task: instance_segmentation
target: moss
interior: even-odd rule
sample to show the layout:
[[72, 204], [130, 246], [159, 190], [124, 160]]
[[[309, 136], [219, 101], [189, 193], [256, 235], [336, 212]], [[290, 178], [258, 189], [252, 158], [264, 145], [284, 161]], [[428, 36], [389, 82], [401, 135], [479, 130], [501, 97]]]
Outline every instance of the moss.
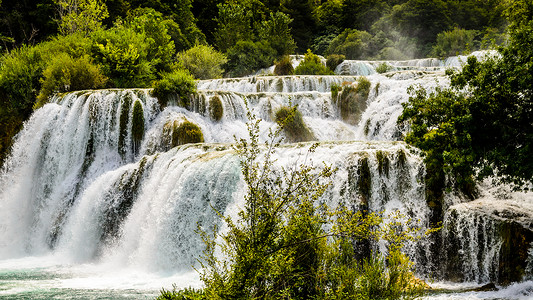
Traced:
[[358, 124], [360, 120], [363, 113], [367, 106], [367, 101], [370, 90], [371, 84], [366, 78], [362, 76], [358, 80], [356, 85], [343, 85], [342, 91], [340, 96], [338, 99], [337, 105], [339, 106], [341, 117], [344, 121], [350, 124], [354, 125]]
[[132, 137], [133, 141], [134, 151], [136, 153], [144, 136], [144, 129], [145, 131], [144, 124], [145, 122], [143, 108], [141, 101], [136, 100], [133, 107], [132, 120]]
[[372, 120], [368, 119], [365, 124], [364, 131], [365, 136], [369, 136], [368, 135], [370, 131], [371, 121]]
[[294, 70], [290, 56], [286, 55], [288, 56], [283, 56], [280, 61], [276, 62], [275, 68], [274, 70], [274, 74], [279, 76], [286, 75], [290, 75], [294, 74]]
[[129, 119], [129, 112], [132, 100], [131, 95], [126, 94], [122, 99], [120, 115], [119, 124], [119, 132], [118, 151], [122, 156], [126, 154], [125, 142], [127, 135], [127, 127]]
[[336, 84], [332, 84], [330, 88], [331, 92], [332, 101], [335, 103], [337, 102], [337, 100], [339, 93], [342, 89], [342, 87]]
[[405, 166], [407, 162], [407, 158], [406, 154], [404, 150], [400, 149], [397, 153], [397, 158], [396, 165], [397, 163], [397, 168], [402, 168]]
[[200, 143], [204, 142], [203, 134], [199, 126], [187, 120], [183, 122], [177, 127], [178, 122], [174, 122], [174, 129], [172, 135], [172, 147], [176, 146], [191, 143]]
[[378, 82], [375, 87], [375, 95], [377, 96], [379, 93], [380, 83]]
[[290, 107], [283, 106], [277, 110], [275, 114], [275, 119], [278, 124], [283, 127], [286, 136], [289, 142], [303, 142], [308, 141], [317, 140], [304, 123], [302, 115], [296, 108], [291, 109]]
[[371, 195], [371, 173], [369, 165], [369, 161], [368, 157], [365, 157], [360, 160], [360, 163], [358, 171], [358, 176], [359, 174], [357, 185], [359, 193], [361, 196], [361, 200], [364, 207], [368, 208], [368, 201]]
[[223, 107], [222, 102], [219, 96], [215, 94], [209, 101], [209, 114], [211, 119], [215, 121], [220, 121], [222, 118], [224, 110]]
[[389, 177], [390, 161], [386, 153], [382, 151], [377, 151], [376, 156], [376, 158], [378, 162], [378, 171], [380, 175], [386, 174], [385, 175], [385, 176]]

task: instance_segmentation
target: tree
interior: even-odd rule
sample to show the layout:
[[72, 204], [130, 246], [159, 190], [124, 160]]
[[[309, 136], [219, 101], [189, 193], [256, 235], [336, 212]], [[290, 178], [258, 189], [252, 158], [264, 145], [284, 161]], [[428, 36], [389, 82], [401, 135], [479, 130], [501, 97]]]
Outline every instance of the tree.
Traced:
[[533, 78], [531, 67], [533, 63], [533, 49], [529, 46], [533, 41], [533, 7], [530, 1], [512, 0], [507, 12], [509, 21], [509, 44], [499, 48], [499, 55], [485, 58], [482, 62], [471, 56], [460, 73], [451, 74], [451, 87], [428, 93], [424, 89], [413, 90], [409, 102], [404, 105], [404, 113], [399, 117], [399, 122], [409, 122], [411, 130], [406, 137], [406, 141], [424, 150], [428, 167], [427, 184], [435, 201], [441, 201], [443, 191], [446, 186], [454, 186], [472, 199], [475, 195], [475, 180], [497, 175], [501, 181], [515, 183], [518, 187], [531, 183], [533, 176], [533, 158], [531, 154], [533, 147], [533, 91], [531, 85]]
[[101, 2], [100, 0], [58, 0], [57, 4], [59, 17], [59, 30], [61, 34], [66, 35], [78, 32], [87, 35], [92, 32], [97, 30], [102, 27], [102, 21], [109, 16], [105, 2]]
[[293, 20], [292, 25], [292, 33], [298, 50], [302, 52], [309, 48], [313, 36], [316, 31], [316, 20], [313, 12], [315, 9], [315, 1], [309, 0], [281, 0], [281, 11], [289, 16]]

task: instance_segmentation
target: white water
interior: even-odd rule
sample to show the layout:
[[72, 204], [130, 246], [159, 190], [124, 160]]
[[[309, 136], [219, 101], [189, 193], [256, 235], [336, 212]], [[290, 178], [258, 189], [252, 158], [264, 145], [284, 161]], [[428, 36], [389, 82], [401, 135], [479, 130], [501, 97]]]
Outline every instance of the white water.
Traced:
[[[192, 101], [191, 108], [167, 107], [162, 112], [147, 90], [108, 90], [70, 94], [36, 111], [18, 136], [12, 153], [0, 175], [0, 295], [26, 295], [62, 293], [71, 297], [81, 290], [105, 294], [111, 290], [128, 291], [121, 294], [112, 294], [112, 298], [123, 298], [155, 295], [160, 287], [170, 288], [173, 282], [180, 287], [202, 286], [194, 269], [203, 245], [195, 231], [198, 223], [204, 229], [214, 228], [220, 221], [213, 208], [232, 215], [242, 203], [244, 189], [237, 158], [228, 143], [247, 136], [245, 99], [254, 114], [262, 119], [260, 138], [267, 141], [268, 129], [274, 126], [273, 113], [282, 105], [297, 104], [307, 126], [321, 144], [311, 158], [314, 163], [326, 162], [338, 167], [333, 186], [324, 201], [358, 202], [360, 197], [356, 186], [361, 159], [367, 158], [370, 166], [372, 187], [369, 208], [374, 211], [398, 211], [420, 220], [427, 227], [429, 211], [424, 199], [424, 166], [417, 152], [398, 141], [404, 129], [397, 127], [396, 120], [408, 96], [406, 89], [413, 84], [431, 88], [446, 83], [443, 67], [458, 65], [458, 60], [447, 63], [429, 59], [396, 63], [398, 71], [381, 75], [370, 71], [367, 77], [373, 85], [359, 124], [351, 125], [342, 121], [337, 107], [331, 99], [330, 86], [356, 81], [360, 71], [351, 71], [350, 76], [269, 76], [199, 81], [199, 94]], [[186, 119], [198, 124], [204, 133], [205, 144], [171, 148], [164, 126]], [[132, 141], [132, 108], [135, 101], [143, 103], [146, 132], [141, 147], [137, 152]], [[306, 153], [303, 145], [285, 145], [277, 154], [277, 167], [291, 164]], [[422, 262], [429, 260], [428, 243], [410, 244], [410, 251], [422, 277], [432, 270]], [[208, 99], [216, 95], [221, 98], [224, 110], [223, 119], [217, 122], [210, 120]], [[473, 269], [477, 258], [466, 256], [473, 263], [463, 268], [472, 274], [468, 280], [486, 283], [492, 270]], [[126, 120], [126, 130], [121, 142], [121, 120], [124, 98], [132, 98]], [[391, 163], [388, 172], [379, 171], [377, 152], [383, 153]], [[377, 66], [374, 62], [351, 62], [347, 64]], [[474, 252], [469, 239], [462, 248]], [[488, 252], [485, 259], [489, 261], [497, 254]], [[492, 294], [476, 293], [479, 297], [492, 298]], [[402, 163], [402, 152], [407, 159]]]

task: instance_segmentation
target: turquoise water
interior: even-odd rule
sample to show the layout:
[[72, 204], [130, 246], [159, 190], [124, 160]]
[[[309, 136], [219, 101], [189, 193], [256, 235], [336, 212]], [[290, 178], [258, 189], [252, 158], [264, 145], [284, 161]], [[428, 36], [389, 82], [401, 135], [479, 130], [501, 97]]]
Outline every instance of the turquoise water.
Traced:
[[157, 296], [158, 290], [115, 289], [110, 289], [86, 288], [82, 289], [65, 286], [65, 283], [71, 280], [77, 280], [70, 274], [50, 271], [45, 269], [28, 269], [26, 270], [0, 270], [0, 299], [152, 299]]

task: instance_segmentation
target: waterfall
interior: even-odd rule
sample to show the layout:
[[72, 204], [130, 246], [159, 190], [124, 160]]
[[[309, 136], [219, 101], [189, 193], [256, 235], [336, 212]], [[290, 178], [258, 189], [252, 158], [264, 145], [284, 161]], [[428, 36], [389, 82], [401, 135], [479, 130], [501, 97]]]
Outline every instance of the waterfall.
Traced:
[[[338, 67], [340, 76], [262, 76], [198, 81], [198, 94], [191, 96], [190, 107], [169, 106], [162, 109], [149, 90], [107, 90], [75, 92], [60, 96], [34, 113], [17, 136], [11, 154], [0, 173], [0, 260], [52, 254], [62, 264], [106, 264], [118, 269], [134, 268], [152, 272], [182, 273], [191, 271], [203, 249], [204, 244], [196, 232], [197, 228], [211, 230], [222, 223], [218, 213], [234, 216], [243, 203], [245, 188], [238, 159], [231, 145], [237, 139], [246, 138], [247, 106], [260, 120], [260, 142], [267, 142], [269, 129], [277, 127], [274, 115], [277, 109], [292, 104], [297, 106], [307, 127], [319, 144], [308, 160], [318, 166], [324, 162], [337, 168], [331, 187], [320, 200], [333, 206], [341, 203], [353, 205], [365, 197], [370, 211], [390, 213], [399, 212], [410, 218], [418, 219], [422, 227], [428, 228], [431, 209], [425, 201], [424, 168], [423, 158], [418, 151], [400, 141], [406, 130], [395, 123], [409, 97], [407, 87], [420, 85], [431, 90], [448, 82], [443, 69], [459, 62], [427, 59], [389, 63], [395, 70], [379, 75], [374, 70], [381, 62], [346, 61]], [[506, 241], [498, 234], [501, 224], [463, 202], [460, 197], [450, 194], [450, 201], [441, 233], [447, 265], [434, 264], [443, 254], [433, 253], [432, 240], [427, 239], [407, 245], [406, 250], [415, 262], [420, 276], [448, 280], [486, 282], [499, 280]], [[358, 120], [351, 123], [343, 120], [338, 102], [332, 95], [332, 87], [356, 85], [360, 74], [365, 74], [371, 85]], [[275, 153], [273, 169], [278, 171], [301, 158], [310, 143], [285, 144]], [[186, 120], [196, 124], [203, 132], [205, 143], [175, 146], [173, 134], [176, 128]], [[214, 120], [210, 114], [213, 98], [219, 99], [223, 109], [222, 119]], [[531, 275], [533, 262], [533, 244], [528, 244], [524, 251], [529, 255], [524, 269]], [[521, 203], [527, 223], [531, 194]], [[133, 113], [135, 105], [142, 107], [142, 119]], [[363, 192], [357, 182], [363, 179], [369, 184]]]

